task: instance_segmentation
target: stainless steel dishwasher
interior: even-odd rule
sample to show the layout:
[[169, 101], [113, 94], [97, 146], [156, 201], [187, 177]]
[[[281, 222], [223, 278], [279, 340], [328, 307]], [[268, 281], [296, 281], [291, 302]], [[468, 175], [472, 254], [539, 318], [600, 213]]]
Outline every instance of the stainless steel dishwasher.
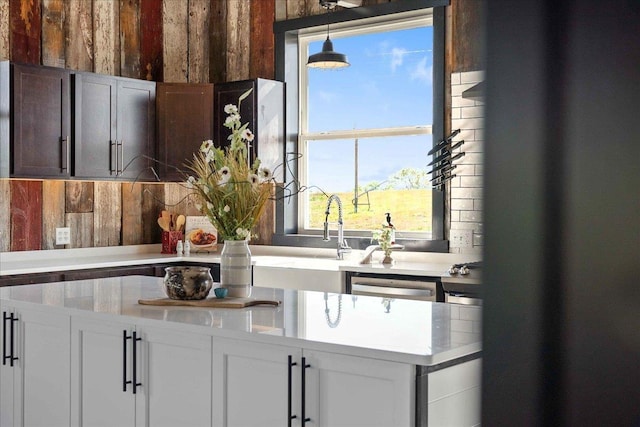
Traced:
[[413, 276], [396, 274], [363, 273], [355, 272], [347, 272], [346, 277], [346, 293], [357, 295], [378, 296], [380, 297], [443, 302], [444, 296], [441, 285], [438, 277]]

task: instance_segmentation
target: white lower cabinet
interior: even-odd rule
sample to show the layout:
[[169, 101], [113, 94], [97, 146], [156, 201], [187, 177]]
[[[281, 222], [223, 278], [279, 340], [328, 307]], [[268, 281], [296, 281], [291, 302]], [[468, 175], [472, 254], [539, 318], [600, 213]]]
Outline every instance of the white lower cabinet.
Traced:
[[336, 427], [379, 426], [391, 427], [412, 426], [414, 421], [414, 369], [412, 365], [317, 351], [304, 350], [300, 348], [248, 342], [226, 339], [215, 339], [214, 344], [214, 422], [216, 426], [233, 427], [268, 426], [317, 426]]
[[168, 329], [78, 317], [72, 318], [71, 392], [71, 426], [212, 426], [211, 336], [172, 331]]
[[37, 310], [11, 307], [2, 301], [2, 327], [0, 341], [2, 345], [2, 365], [0, 365], [0, 427], [29, 426], [68, 426], [70, 418], [69, 408], [70, 404], [69, 395], [70, 319], [68, 315]]

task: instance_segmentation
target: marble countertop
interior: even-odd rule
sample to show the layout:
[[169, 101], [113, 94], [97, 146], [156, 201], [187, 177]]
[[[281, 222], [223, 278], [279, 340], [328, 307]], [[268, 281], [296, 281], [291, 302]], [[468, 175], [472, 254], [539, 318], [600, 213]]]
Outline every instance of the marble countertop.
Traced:
[[17, 306], [26, 305], [37, 308], [62, 310], [77, 315], [116, 317], [139, 325], [163, 323], [163, 326], [220, 336], [286, 345], [427, 366], [448, 362], [479, 353], [481, 349], [481, 307], [328, 293], [267, 288], [253, 288], [252, 298], [278, 299], [283, 303], [277, 308], [265, 306], [237, 309], [145, 306], [137, 304], [137, 300], [165, 297], [161, 279], [142, 276], [119, 277], [0, 288], [0, 299]]
[[[393, 255], [395, 262], [391, 265], [380, 264], [381, 253], [374, 253], [373, 262], [369, 264], [359, 264], [364, 252], [355, 250], [343, 260], [335, 260], [335, 250], [327, 249], [267, 246], [250, 246], [253, 264], [261, 267], [294, 269], [365, 272], [408, 275], [433, 276], [438, 277], [448, 275], [447, 270], [454, 263], [478, 260], [478, 255], [470, 255], [396, 251]], [[186, 261], [200, 263], [220, 263], [220, 250], [210, 253], [193, 253], [188, 256], [167, 255], [160, 253], [160, 245], [136, 245], [132, 246], [12, 252], [0, 253], [0, 276], [9, 275], [98, 268], [116, 267]]]

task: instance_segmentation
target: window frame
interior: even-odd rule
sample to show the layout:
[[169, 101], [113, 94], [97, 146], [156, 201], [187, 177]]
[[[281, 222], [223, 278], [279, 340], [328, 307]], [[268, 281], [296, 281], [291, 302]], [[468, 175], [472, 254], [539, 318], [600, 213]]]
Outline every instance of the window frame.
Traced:
[[[392, 14], [394, 22], [424, 16], [425, 10], [429, 10], [433, 25], [433, 121], [431, 129], [432, 139], [435, 142], [444, 138], [444, 58], [445, 6], [449, 5], [449, 0], [405, 0], [371, 6], [340, 10], [313, 16], [274, 22], [276, 80], [287, 82], [285, 122], [286, 129], [285, 154], [285, 191], [280, 193], [276, 205], [276, 229], [271, 244], [278, 245], [315, 247], [334, 247], [335, 242], [324, 242], [316, 235], [299, 233], [299, 211], [300, 203], [297, 197], [281, 197], [297, 190], [295, 186], [299, 172], [298, 162], [299, 154], [299, 135], [301, 115], [299, 98], [301, 73], [299, 67], [301, 55], [306, 55], [306, 50], [302, 53], [299, 43], [299, 34], [326, 34], [327, 23], [331, 26], [331, 31], [352, 28], [358, 29], [388, 21]], [[432, 234], [430, 239], [409, 237], [397, 240], [409, 250], [415, 251], [448, 252], [448, 243], [444, 238], [445, 211], [444, 206], [444, 191], [433, 190], [432, 209]], [[353, 248], [362, 249], [371, 244], [371, 236], [349, 236], [349, 243]]]
[[[300, 154], [298, 168], [300, 176], [305, 176], [307, 172], [307, 164], [305, 160], [308, 156], [307, 145], [309, 141], [361, 139], [381, 137], [400, 136], [432, 135], [432, 125], [401, 126], [382, 128], [369, 128], [353, 130], [337, 130], [314, 132], [308, 131], [308, 115], [303, 113], [304, 106], [308, 106], [308, 77], [306, 61], [302, 60], [298, 64], [298, 100], [300, 104], [298, 119], [299, 127], [298, 138], [298, 150]], [[431, 8], [424, 14], [412, 14], [412, 16], [392, 17], [385, 17], [383, 21], [374, 25], [367, 23], [352, 24], [344, 28], [337, 26], [331, 28], [331, 36], [334, 42], [342, 37], [347, 37], [371, 34], [386, 31], [395, 31], [425, 26], [433, 26], [433, 14]], [[326, 26], [303, 29], [298, 34], [298, 58], [306, 58], [310, 54], [309, 47], [311, 43], [324, 40], [327, 33]], [[305, 225], [308, 206], [306, 197], [302, 197], [299, 201], [298, 208], [298, 234], [320, 235], [322, 231], [318, 229], [308, 229]], [[400, 232], [404, 238], [432, 238], [426, 233], [404, 231]], [[344, 234], [349, 237], [359, 237], [363, 234], [363, 230], [351, 230], [345, 229]], [[338, 72], [335, 78], [340, 78]]]

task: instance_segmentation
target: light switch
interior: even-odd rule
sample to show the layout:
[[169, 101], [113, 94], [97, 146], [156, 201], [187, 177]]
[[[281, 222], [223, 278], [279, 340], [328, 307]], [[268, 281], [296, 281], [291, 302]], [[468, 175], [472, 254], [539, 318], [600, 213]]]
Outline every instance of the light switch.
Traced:
[[70, 244], [71, 237], [70, 228], [68, 227], [65, 227], [61, 228], [56, 228], [56, 245], [61, 245]]

